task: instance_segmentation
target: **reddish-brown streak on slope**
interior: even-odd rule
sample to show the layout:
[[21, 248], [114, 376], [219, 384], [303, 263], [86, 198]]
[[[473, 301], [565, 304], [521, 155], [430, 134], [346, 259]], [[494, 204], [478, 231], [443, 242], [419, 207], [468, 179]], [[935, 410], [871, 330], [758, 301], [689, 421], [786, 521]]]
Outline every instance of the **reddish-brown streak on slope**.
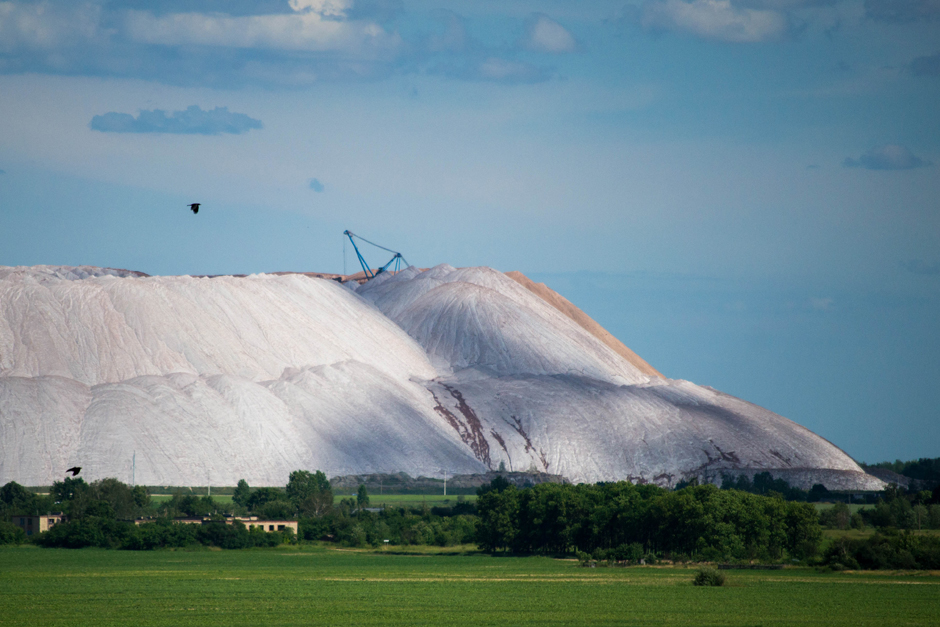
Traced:
[[[514, 415], [509, 416], [513, 422], [505, 421], [525, 440], [525, 452], [534, 451], [536, 450], [529, 437], [523, 428], [521, 421]], [[543, 465], [543, 469], [547, 471], [549, 464], [547, 461], [544, 451], [539, 449], [538, 454]]]
[[506, 421], [525, 441], [525, 452], [529, 452], [530, 450], [534, 450], [534, 446], [532, 444], [530, 439], [522, 427], [521, 421], [514, 415], [511, 415], [512, 422]]
[[496, 440], [504, 451], [509, 459], [510, 463], [510, 471], [512, 471], [512, 462], [511, 457], [505, 444], [505, 442], [499, 433], [492, 429], [491, 430], [491, 434]]
[[665, 378], [663, 375], [575, 305], [543, 283], [536, 283], [518, 271], [511, 271], [504, 274], [531, 292], [536, 295], [598, 339], [642, 372], [647, 375]]
[[491, 464], [489, 452], [489, 445], [483, 433], [482, 424], [472, 409], [466, 402], [461, 392], [455, 388], [444, 384], [440, 384], [457, 402], [457, 408], [465, 420], [461, 420], [443, 405], [431, 389], [432, 396], [437, 404], [434, 408], [457, 432], [465, 444], [469, 446], [476, 457], [489, 468]]

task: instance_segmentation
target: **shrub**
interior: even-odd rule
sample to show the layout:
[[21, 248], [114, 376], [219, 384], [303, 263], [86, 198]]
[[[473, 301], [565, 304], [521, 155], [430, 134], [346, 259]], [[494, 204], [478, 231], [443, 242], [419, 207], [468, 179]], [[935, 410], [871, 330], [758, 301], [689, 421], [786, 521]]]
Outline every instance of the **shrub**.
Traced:
[[693, 585], [700, 586], [723, 586], [725, 582], [725, 575], [716, 569], [709, 567], [700, 568], [693, 581]]
[[0, 521], [0, 545], [7, 544], [23, 544], [27, 539], [24, 531], [19, 527], [11, 523], [3, 521]]

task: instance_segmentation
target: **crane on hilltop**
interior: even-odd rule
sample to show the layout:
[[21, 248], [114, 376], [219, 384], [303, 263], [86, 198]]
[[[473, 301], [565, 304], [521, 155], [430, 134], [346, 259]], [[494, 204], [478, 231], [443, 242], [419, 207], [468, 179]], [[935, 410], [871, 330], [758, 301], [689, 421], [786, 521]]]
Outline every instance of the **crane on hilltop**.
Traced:
[[[410, 265], [404, 258], [401, 253], [376, 244], [357, 235], [348, 230], [343, 232], [352, 244], [367, 280], [372, 279], [384, 272], [391, 270], [395, 272], [401, 271], [402, 263], [404, 263], [406, 268]], [[383, 266], [379, 267], [374, 273], [370, 268], [356, 244], [354, 238], [388, 252], [393, 253], [393, 257]]]

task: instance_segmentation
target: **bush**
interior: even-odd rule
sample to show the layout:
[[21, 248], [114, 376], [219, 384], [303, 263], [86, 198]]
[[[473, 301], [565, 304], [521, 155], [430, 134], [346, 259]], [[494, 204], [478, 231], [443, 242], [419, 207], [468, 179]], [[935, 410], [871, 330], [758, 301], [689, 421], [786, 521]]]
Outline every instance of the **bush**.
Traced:
[[136, 527], [130, 523], [92, 516], [55, 525], [49, 530], [33, 538], [33, 542], [39, 546], [59, 548], [83, 548], [87, 547], [108, 548], [117, 548], [128, 542], [137, 532]]
[[725, 575], [716, 569], [709, 567], [700, 568], [693, 581], [693, 585], [698, 586], [723, 586], [725, 582]]
[[27, 538], [24, 531], [18, 526], [8, 522], [0, 521], [0, 545], [7, 544], [21, 544], [25, 542]]
[[821, 524], [829, 528], [844, 530], [850, 526], [852, 519], [852, 515], [847, 504], [842, 502], [838, 502], [831, 507], [820, 512], [819, 516]]

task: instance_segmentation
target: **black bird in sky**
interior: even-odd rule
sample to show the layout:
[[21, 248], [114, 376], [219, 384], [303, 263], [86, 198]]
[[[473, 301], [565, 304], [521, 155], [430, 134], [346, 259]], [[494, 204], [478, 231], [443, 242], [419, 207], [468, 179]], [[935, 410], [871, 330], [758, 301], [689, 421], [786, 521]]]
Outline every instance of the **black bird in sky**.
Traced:
[[82, 468], [78, 466], [67, 469], [66, 472], [67, 473], [71, 472], [73, 477], [78, 475], [80, 472]]
[[196, 214], [198, 213], [199, 209], [201, 203], [193, 203], [189, 205], [189, 206], [193, 213]]

